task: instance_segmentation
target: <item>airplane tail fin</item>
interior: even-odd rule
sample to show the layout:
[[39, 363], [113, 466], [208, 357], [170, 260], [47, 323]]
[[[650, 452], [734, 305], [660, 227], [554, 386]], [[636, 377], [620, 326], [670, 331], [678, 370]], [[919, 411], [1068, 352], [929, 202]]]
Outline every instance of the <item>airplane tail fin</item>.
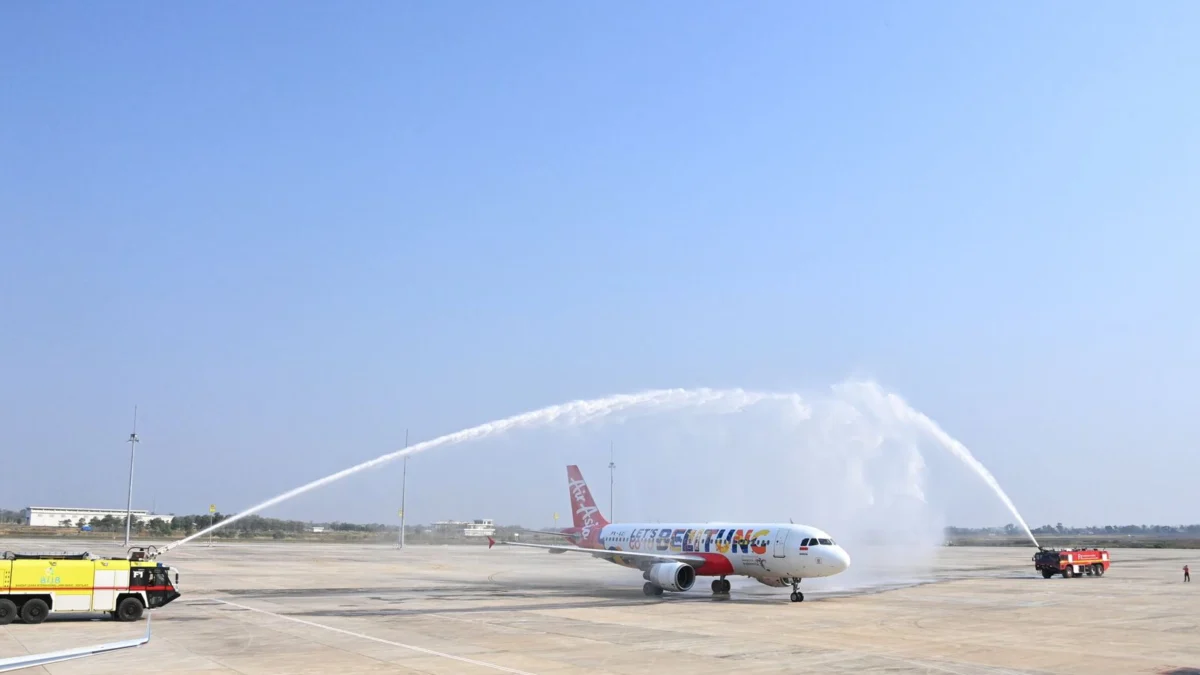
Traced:
[[609, 524], [599, 510], [586, 483], [577, 465], [571, 465], [567, 467], [569, 493], [572, 506], [574, 527], [581, 531], [584, 538], [588, 537], [593, 531], [597, 531]]

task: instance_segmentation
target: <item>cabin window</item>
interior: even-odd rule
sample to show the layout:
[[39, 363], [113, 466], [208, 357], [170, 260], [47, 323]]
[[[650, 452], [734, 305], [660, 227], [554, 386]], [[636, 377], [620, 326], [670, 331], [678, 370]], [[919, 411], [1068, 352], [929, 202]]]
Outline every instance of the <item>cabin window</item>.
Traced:
[[832, 541], [829, 539], [822, 538], [818, 540], [821, 545], [832, 545]]

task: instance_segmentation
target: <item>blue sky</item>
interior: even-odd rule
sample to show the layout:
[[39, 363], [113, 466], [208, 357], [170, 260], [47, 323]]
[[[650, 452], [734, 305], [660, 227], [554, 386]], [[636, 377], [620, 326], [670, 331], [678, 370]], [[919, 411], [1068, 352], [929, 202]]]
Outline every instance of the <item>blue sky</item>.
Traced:
[[[871, 376], [902, 395], [977, 452], [1033, 523], [1195, 522], [1200, 418], [1193, 410], [1200, 365], [1196, 216], [1200, 181], [1199, 6], [1192, 3], [897, 3], [635, 4], [218, 2], [187, 6], [58, 2], [2, 6], [0, 129], [0, 405], [2, 504], [123, 505], [131, 408], [141, 406], [138, 504], [181, 513], [202, 511], [212, 500], [232, 510], [402, 444], [406, 426], [417, 440], [563, 400], [666, 385], [819, 390], [850, 376]], [[383, 520], [393, 515], [394, 471], [275, 512], [279, 515]], [[587, 462], [601, 475], [610, 433], [602, 430], [578, 440], [542, 439], [560, 454], [508, 467], [507, 485], [561, 478], [563, 460]], [[410, 511], [419, 521], [456, 516], [454, 462], [422, 458], [424, 495]], [[995, 503], [978, 496], [956, 503], [951, 520], [964, 524], [1007, 522]], [[507, 501], [492, 516], [530, 521], [549, 508]]]

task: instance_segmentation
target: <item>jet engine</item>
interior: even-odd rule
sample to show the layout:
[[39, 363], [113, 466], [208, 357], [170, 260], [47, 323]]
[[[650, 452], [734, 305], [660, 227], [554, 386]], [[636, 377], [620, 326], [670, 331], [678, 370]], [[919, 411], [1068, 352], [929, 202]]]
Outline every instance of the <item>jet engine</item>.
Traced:
[[688, 564], [675, 562], [654, 563], [644, 575], [648, 581], [664, 589], [676, 592], [687, 591], [694, 585], [696, 578], [696, 573], [694, 568]]

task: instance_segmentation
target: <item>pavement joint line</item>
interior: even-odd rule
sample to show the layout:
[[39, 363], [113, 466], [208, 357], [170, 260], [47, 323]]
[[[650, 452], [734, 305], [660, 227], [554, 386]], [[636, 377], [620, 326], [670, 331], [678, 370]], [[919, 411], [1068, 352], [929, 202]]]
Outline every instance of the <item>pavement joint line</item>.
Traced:
[[491, 663], [445, 653], [416, 646], [397, 642], [288, 616], [249, 606], [217, 598], [204, 598], [205, 601], [221, 603], [280, 619], [345, 635], [401, 648], [420, 653], [431, 655], [517, 675], [535, 675], [528, 672]]

